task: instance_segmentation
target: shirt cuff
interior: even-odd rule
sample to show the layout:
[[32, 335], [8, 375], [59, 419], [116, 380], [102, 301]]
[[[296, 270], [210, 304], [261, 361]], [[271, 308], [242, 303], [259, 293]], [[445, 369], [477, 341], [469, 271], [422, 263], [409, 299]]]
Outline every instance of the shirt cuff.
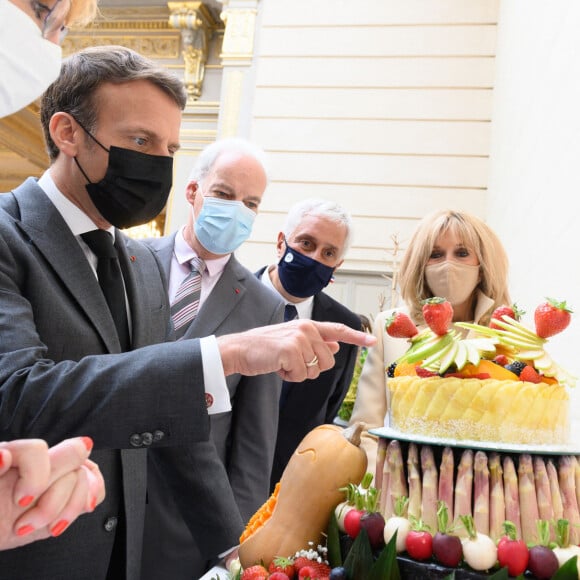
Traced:
[[207, 411], [209, 415], [231, 411], [231, 403], [216, 337], [214, 336], [200, 338], [200, 346], [202, 358], [203, 372]]

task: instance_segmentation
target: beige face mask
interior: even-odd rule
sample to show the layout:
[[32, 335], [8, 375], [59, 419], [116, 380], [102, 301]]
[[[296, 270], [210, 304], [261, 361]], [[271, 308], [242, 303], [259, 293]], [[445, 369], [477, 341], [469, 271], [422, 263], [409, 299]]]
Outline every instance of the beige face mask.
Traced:
[[452, 306], [463, 304], [471, 295], [479, 282], [480, 276], [480, 270], [479, 266], [465, 264], [453, 261], [446, 261], [426, 266], [425, 271], [426, 282], [434, 296], [444, 297], [450, 302]]

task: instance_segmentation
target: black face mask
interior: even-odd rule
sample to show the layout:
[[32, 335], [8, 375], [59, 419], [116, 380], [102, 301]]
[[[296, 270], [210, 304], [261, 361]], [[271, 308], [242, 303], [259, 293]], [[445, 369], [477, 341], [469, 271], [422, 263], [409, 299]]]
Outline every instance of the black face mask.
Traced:
[[173, 158], [168, 156], [155, 156], [128, 149], [112, 146], [108, 149], [103, 145], [81, 125], [84, 131], [102, 148], [110, 154], [106, 173], [102, 180], [97, 183], [92, 183], [80, 165], [76, 157], [74, 159], [80, 171], [88, 182], [86, 189], [93, 203], [104, 219], [117, 228], [127, 228], [146, 223], [155, 218], [165, 206], [172, 186], [173, 166]]

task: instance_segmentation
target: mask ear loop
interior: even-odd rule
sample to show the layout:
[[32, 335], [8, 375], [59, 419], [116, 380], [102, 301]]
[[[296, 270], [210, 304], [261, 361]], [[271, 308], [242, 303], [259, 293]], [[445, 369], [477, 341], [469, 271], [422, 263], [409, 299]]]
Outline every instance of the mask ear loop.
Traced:
[[[79, 122], [73, 115], [69, 113], [69, 114], [82, 129], [91, 139], [105, 151], [110, 154], [110, 150], [108, 149], [95, 138], [84, 126], [84, 125]], [[78, 160], [76, 155], [72, 158], [86, 180], [89, 184], [93, 184], [92, 183], [85, 171], [83, 169]]]
[[91, 139], [105, 151], [110, 154], [110, 150], [97, 140], [96, 137], [91, 134], [75, 117], [71, 115], [71, 116], [75, 121]]
[[81, 166], [78, 160], [76, 154], [73, 158], [74, 161], [80, 171], [88, 183], [90, 184], [92, 183], [88, 176]]

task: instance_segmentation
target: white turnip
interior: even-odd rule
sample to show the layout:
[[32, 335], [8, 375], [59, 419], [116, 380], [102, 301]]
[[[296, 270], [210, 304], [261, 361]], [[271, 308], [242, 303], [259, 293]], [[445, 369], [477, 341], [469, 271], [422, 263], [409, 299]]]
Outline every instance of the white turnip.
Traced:
[[495, 544], [491, 538], [484, 534], [476, 533], [472, 516], [460, 516], [467, 532], [467, 537], [462, 540], [463, 553], [465, 562], [473, 569], [479, 571], [489, 570], [497, 563], [497, 549]]

